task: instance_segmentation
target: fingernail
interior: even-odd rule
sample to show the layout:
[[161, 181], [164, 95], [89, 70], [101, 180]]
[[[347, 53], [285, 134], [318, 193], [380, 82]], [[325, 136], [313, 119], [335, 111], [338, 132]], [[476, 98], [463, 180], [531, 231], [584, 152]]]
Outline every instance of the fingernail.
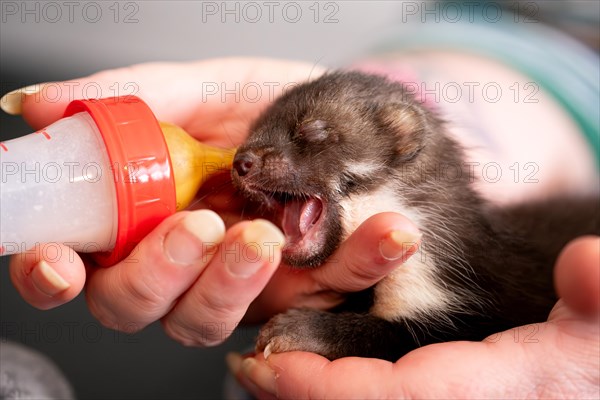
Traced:
[[422, 236], [421, 233], [396, 230], [389, 233], [380, 243], [380, 253], [383, 258], [390, 261], [398, 260], [409, 256], [415, 253], [418, 248], [418, 244]]
[[245, 243], [252, 244], [259, 244], [261, 247], [267, 245], [271, 247], [278, 248], [283, 247], [285, 238], [282, 232], [273, 224], [266, 220], [258, 219], [253, 221], [242, 233], [242, 239]]
[[245, 359], [241, 363], [241, 371], [247, 378], [263, 391], [273, 395], [276, 395], [276, 380], [277, 376], [275, 372], [264, 363], [260, 363], [254, 358], [250, 357]]
[[258, 272], [267, 261], [272, 260], [276, 249], [283, 247], [285, 238], [281, 231], [273, 224], [265, 220], [258, 219], [253, 221], [242, 231], [241, 236], [242, 248], [237, 251], [234, 257], [228, 257], [225, 263], [229, 271], [235, 276], [241, 278], [249, 278]]
[[165, 254], [171, 262], [184, 266], [188, 266], [194, 264], [203, 258], [207, 259], [207, 252], [223, 241], [225, 233], [225, 226], [222, 220], [215, 212], [208, 210], [197, 210], [187, 214], [173, 230], [167, 234], [164, 243], [164, 248]]
[[32, 95], [40, 92], [42, 88], [42, 84], [35, 84], [22, 88], [12, 91], [4, 95], [0, 100], [0, 108], [5, 112], [11, 115], [20, 115], [22, 112], [22, 104], [26, 95]]
[[238, 374], [241, 370], [241, 366], [243, 361], [243, 357], [239, 353], [233, 352], [231, 352], [226, 355], [225, 360], [229, 370], [233, 376], [237, 376]]
[[70, 284], [62, 277], [45, 261], [41, 259], [34, 267], [30, 274], [33, 285], [41, 292], [50, 297], [53, 297], [69, 288]]

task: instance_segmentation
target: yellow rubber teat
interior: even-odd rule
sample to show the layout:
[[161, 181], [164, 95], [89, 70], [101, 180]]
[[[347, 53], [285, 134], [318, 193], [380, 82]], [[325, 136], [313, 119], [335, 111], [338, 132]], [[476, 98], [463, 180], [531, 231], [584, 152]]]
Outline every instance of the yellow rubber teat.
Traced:
[[169, 123], [160, 122], [160, 126], [165, 138], [171, 159], [176, 189], [177, 211], [184, 209], [190, 204], [198, 190], [209, 177], [216, 173], [231, 169], [233, 158], [235, 154], [235, 149], [228, 149], [209, 146], [196, 140], [181, 128]]

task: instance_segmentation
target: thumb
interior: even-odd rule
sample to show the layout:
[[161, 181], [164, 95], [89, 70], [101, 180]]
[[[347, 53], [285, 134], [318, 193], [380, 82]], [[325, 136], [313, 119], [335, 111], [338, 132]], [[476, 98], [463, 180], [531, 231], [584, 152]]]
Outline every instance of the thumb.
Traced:
[[554, 273], [554, 279], [558, 295], [561, 299], [550, 315], [550, 320], [568, 318], [575, 314], [586, 317], [597, 318], [600, 313], [600, 236], [584, 236], [570, 242], [562, 251], [557, 260]]
[[77, 296], [83, 288], [86, 278], [86, 271], [82, 261], [75, 251], [64, 245], [56, 243], [37, 244], [34, 248], [23, 253], [12, 256], [10, 263], [10, 277], [15, 287], [25, 301], [37, 308], [47, 310], [68, 302]]

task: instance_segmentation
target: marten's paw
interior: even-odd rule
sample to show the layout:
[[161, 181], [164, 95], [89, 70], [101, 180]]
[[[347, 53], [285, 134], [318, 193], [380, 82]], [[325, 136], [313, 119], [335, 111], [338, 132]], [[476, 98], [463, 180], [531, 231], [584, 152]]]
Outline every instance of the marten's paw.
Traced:
[[257, 340], [256, 351], [263, 351], [266, 359], [272, 353], [278, 353], [294, 351], [305, 351], [319, 354], [330, 359], [338, 358], [345, 355], [339, 353], [339, 349], [331, 340], [336, 329], [331, 325], [337, 315], [324, 311], [309, 309], [292, 309], [282, 314], [276, 315], [261, 329]]

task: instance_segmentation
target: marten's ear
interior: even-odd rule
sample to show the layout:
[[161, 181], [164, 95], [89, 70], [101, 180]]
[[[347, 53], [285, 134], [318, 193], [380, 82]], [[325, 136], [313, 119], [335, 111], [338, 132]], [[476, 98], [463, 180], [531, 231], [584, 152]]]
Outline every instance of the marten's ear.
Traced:
[[390, 103], [382, 105], [378, 110], [377, 115], [377, 120], [381, 128], [394, 133], [396, 137], [396, 151], [402, 160], [409, 160], [417, 155], [424, 145], [427, 126], [427, 121], [425, 111], [418, 106], [404, 103]]

